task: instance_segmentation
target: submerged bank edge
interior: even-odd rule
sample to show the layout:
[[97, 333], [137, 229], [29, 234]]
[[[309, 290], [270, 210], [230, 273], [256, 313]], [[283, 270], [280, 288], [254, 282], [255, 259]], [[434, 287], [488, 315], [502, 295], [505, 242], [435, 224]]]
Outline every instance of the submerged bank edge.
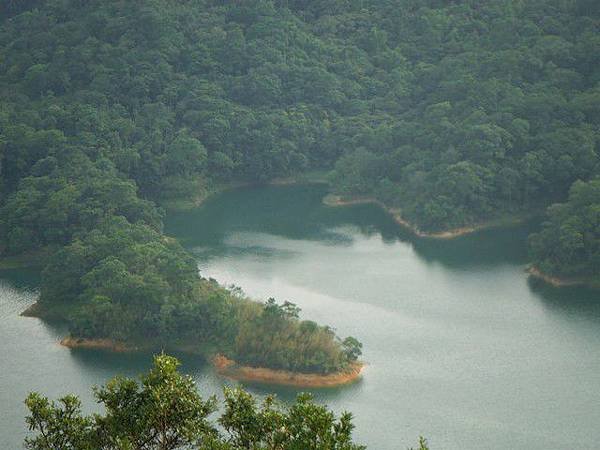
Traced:
[[[264, 367], [253, 367], [239, 364], [235, 361], [218, 353], [211, 357], [206, 358], [214, 367], [218, 375], [228, 379], [243, 382], [288, 386], [302, 388], [323, 388], [336, 387], [350, 384], [360, 379], [365, 365], [361, 362], [355, 362], [347, 369], [327, 374], [295, 372]], [[135, 352], [150, 349], [150, 347], [142, 347], [111, 339], [104, 338], [100, 339], [80, 338], [72, 336], [67, 336], [60, 340], [60, 345], [73, 349], [87, 349], [104, 350], [119, 353]]]
[[483, 230], [502, 226], [515, 225], [521, 223], [535, 215], [524, 215], [521, 217], [514, 217], [495, 219], [473, 225], [469, 225], [437, 232], [425, 232], [421, 230], [414, 224], [405, 219], [401, 214], [399, 209], [389, 207], [379, 200], [373, 197], [367, 197], [356, 196], [348, 198], [333, 194], [328, 194], [323, 198], [322, 203], [327, 206], [332, 207], [339, 207], [363, 204], [373, 204], [378, 206], [391, 216], [394, 221], [417, 237], [444, 240], [452, 239], [474, 233]]
[[547, 274], [534, 265], [529, 265], [526, 270], [530, 277], [541, 280], [554, 287], [567, 287], [582, 286], [596, 289], [600, 289], [600, 282], [587, 278], [563, 277]]
[[218, 374], [226, 378], [237, 381], [265, 384], [273, 384], [303, 388], [323, 388], [334, 387], [351, 384], [361, 378], [363, 368], [366, 366], [361, 362], [355, 362], [348, 369], [328, 374], [308, 373], [295, 372], [277, 369], [241, 365], [221, 354], [216, 354], [211, 361]]

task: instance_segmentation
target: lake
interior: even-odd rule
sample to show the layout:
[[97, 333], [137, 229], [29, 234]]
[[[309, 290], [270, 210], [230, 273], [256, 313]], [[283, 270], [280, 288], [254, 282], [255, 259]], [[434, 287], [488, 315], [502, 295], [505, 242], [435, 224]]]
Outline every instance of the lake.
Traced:
[[[327, 188], [317, 185], [246, 188], [214, 196], [197, 210], [169, 215], [165, 228], [196, 256], [201, 275], [241, 287], [251, 298], [289, 300], [301, 306], [303, 317], [333, 326], [341, 336], [353, 335], [363, 342], [364, 378], [350, 386], [314, 391], [316, 398], [336, 411], [349, 410], [355, 414], [355, 439], [373, 449], [403, 449], [416, 443], [420, 434], [428, 437], [432, 450], [501, 449], [595, 449], [600, 441], [600, 292], [582, 288], [551, 288], [526, 276], [526, 239], [537, 223], [486, 231], [448, 241], [414, 239], [374, 204], [330, 209], [320, 202]], [[81, 396], [87, 411], [95, 408], [89, 390], [118, 372], [132, 376], [150, 367], [150, 354], [122, 355], [98, 351], [65, 349], [57, 343], [66, 330], [18, 314], [36, 299], [39, 274], [28, 270], [0, 270], [0, 347], [3, 367], [0, 373], [0, 448], [19, 448], [25, 432], [23, 399], [31, 389], [55, 397], [70, 391]], [[183, 370], [195, 376], [204, 395], [219, 393], [224, 382], [205, 362], [181, 354]], [[249, 386], [258, 396], [273, 391], [285, 402], [294, 398], [297, 390], [272, 386]]]

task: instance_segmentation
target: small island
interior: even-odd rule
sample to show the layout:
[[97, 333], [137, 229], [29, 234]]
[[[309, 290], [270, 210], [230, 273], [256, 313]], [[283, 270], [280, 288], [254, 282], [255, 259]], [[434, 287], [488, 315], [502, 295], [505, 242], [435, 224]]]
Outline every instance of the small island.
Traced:
[[[264, 373], [280, 373], [295, 374], [311, 380], [312, 385], [329, 386], [344, 384], [359, 376], [362, 344], [353, 337], [339, 338], [331, 328], [309, 320], [300, 320], [300, 308], [288, 301], [279, 304], [272, 298], [263, 304], [249, 298], [238, 288], [225, 288], [214, 280], [202, 278], [198, 273], [196, 262], [174, 239], [166, 238], [147, 225], [130, 223], [120, 216], [105, 221], [98, 229], [80, 237], [48, 258], [42, 277], [40, 298], [22, 314], [50, 321], [62, 321], [68, 325], [70, 335], [61, 340], [61, 344], [71, 348], [94, 348], [120, 352], [163, 349], [197, 355], [209, 361], [219, 354], [236, 363], [236, 367], [251, 367]], [[232, 377], [232, 368], [223, 372], [224, 364], [217, 364], [219, 373]], [[239, 379], [248, 378], [248, 370], [239, 370]]]
[[[226, 378], [237, 381], [266, 384], [273, 384], [289, 386], [300, 388], [321, 388], [334, 387], [353, 383], [360, 378], [364, 364], [358, 361], [353, 362], [336, 372], [324, 373], [299, 372], [265, 367], [255, 367], [248, 365], [242, 365], [220, 353], [208, 358], [218, 374]], [[60, 340], [61, 345], [73, 349], [84, 349], [105, 350], [120, 353], [139, 351], [145, 349], [149, 350], [153, 348], [136, 346], [110, 339], [98, 339], [80, 338], [68, 336]], [[179, 350], [190, 350], [180, 348]]]

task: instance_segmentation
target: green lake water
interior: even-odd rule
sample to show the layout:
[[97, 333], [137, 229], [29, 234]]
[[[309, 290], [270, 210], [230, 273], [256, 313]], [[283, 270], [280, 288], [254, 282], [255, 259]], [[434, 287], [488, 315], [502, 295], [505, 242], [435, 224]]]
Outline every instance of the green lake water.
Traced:
[[[194, 211], [170, 215], [165, 229], [196, 255], [201, 274], [225, 284], [235, 284], [257, 300], [272, 297], [297, 303], [307, 318], [332, 325], [341, 336], [354, 335], [364, 343], [364, 378], [350, 386], [315, 391], [315, 397], [338, 412], [346, 409], [355, 413], [356, 439], [374, 449], [402, 449], [415, 444], [420, 434], [427, 436], [433, 450], [508, 449], [547, 450], [600, 449], [600, 292], [581, 288], [554, 289], [528, 279], [526, 272], [526, 237], [536, 224], [482, 232], [450, 241], [413, 239], [373, 204], [331, 209], [320, 204], [326, 188], [317, 185], [255, 188], [225, 192]], [[0, 271], [0, 448], [19, 448], [25, 432], [23, 399], [32, 388], [54, 397], [71, 391], [82, 396], [87, 411], [95, 408], [89, 390], [118, 372], [133, 376], [150, 365], [150, 355], [119, 355], [97, 351], [69, 350], [57, 344], [64, 330], [18, 314], [36, 299], [39, 274], [27, 270]], [[220, 392], [223, 382], [206, 363], [181, 354], [183, 370], [196, 377], [200, 390], [207, 395]], [[258, 396], [274, 390], [284, 402], [294, 398], [297, 390], [272, 386], [249, 386]]]

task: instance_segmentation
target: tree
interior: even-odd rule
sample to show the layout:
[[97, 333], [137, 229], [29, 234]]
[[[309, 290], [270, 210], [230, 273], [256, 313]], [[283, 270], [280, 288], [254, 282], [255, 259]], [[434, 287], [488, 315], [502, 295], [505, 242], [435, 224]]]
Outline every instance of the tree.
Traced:
[[154, 357], [154, 366], [137, 380], [117, 376], [102, 387], [95, 389], [95, 397], [105, 410], [102, 414], [82, 415], [80, 399], [69, 394], [55, 403], [36, 393], [30, 393], [25, 403], [29, 410], [27, 421], [33, 436], [25, 439], [25, 447], [31, 450], [114, 450], [169, 450], [189, 448], [208, 450], [234, 450], [253, 449], [276, 450], [361, 450], [365, 448], [352, 441], [352, 415], [345, 412], [338, 418], [324, 406], [314, 403], [310, 395], [302, 393], [291, 406], [282, 406], [270, 395], [260, 405], [252, 395], [241, 389], [224, 388], [224, 411], [218, 420], [222, 432], [209, 417], [216, 409], [215, 397], [204, 400], [198, 392], [192, 377], [178, 373], [179, 362], [174, 358], [163, 354]]
[[96, 399], [106, 408], [106, 416], [96, 417], [96, 425], [102, 445], [109, 448], [123, 448], [168, 450], [202, 445], [213, 440], [217, 432], [208, 420], [208, 416], [215, 410], [215, 398], [210, 398], [205, 401], [200, 396], [193, 380], [190, 376], [180, 374], [177, 370], [179, 363], [176, 359], [163, 354], [154, 358], [154, 365], [147, 374], [142, 375], [139, 383], [131, 379], [116, 377], [104, 386], [95, 390]]
[[349, 361], [356, 361], [362, 353], [362, 343], [355, 338], [350, 336], [343, 339], [342, 346], [343, 350], [347, 357]]
[[[429, 447], [426, 439], [422, 436], [420, 436], [419, 439], [419, 447], [415, 450], [429, 450]], [[409, 450], [413, 450], [412, 448]]]
[[530, 254], [535, 266], [543, 272], [552, 275], [567, 277], [581, 277], [595, 281], [600, 277], [600, 179], [595, 179], [588, 182], [577, 181], [571, 186], [567, 203], [552, 204], [547, 210], [547, 221], [543, 223], [542, 228], [539, 232], [531, 235], [529, 239]]
[[76, 396], [68, 395], [60, 399], [58, 403], [51, 402], [46, 398], [36, 393], [30, 393], [25, 402], [30, 414], [26, 419], [29, 430], [36, 433], [36, 437], [26, 437], [24, 446], [29, 449], [40, 450], [93, 450], [93, 418], [81, 416], [81, 402]]

